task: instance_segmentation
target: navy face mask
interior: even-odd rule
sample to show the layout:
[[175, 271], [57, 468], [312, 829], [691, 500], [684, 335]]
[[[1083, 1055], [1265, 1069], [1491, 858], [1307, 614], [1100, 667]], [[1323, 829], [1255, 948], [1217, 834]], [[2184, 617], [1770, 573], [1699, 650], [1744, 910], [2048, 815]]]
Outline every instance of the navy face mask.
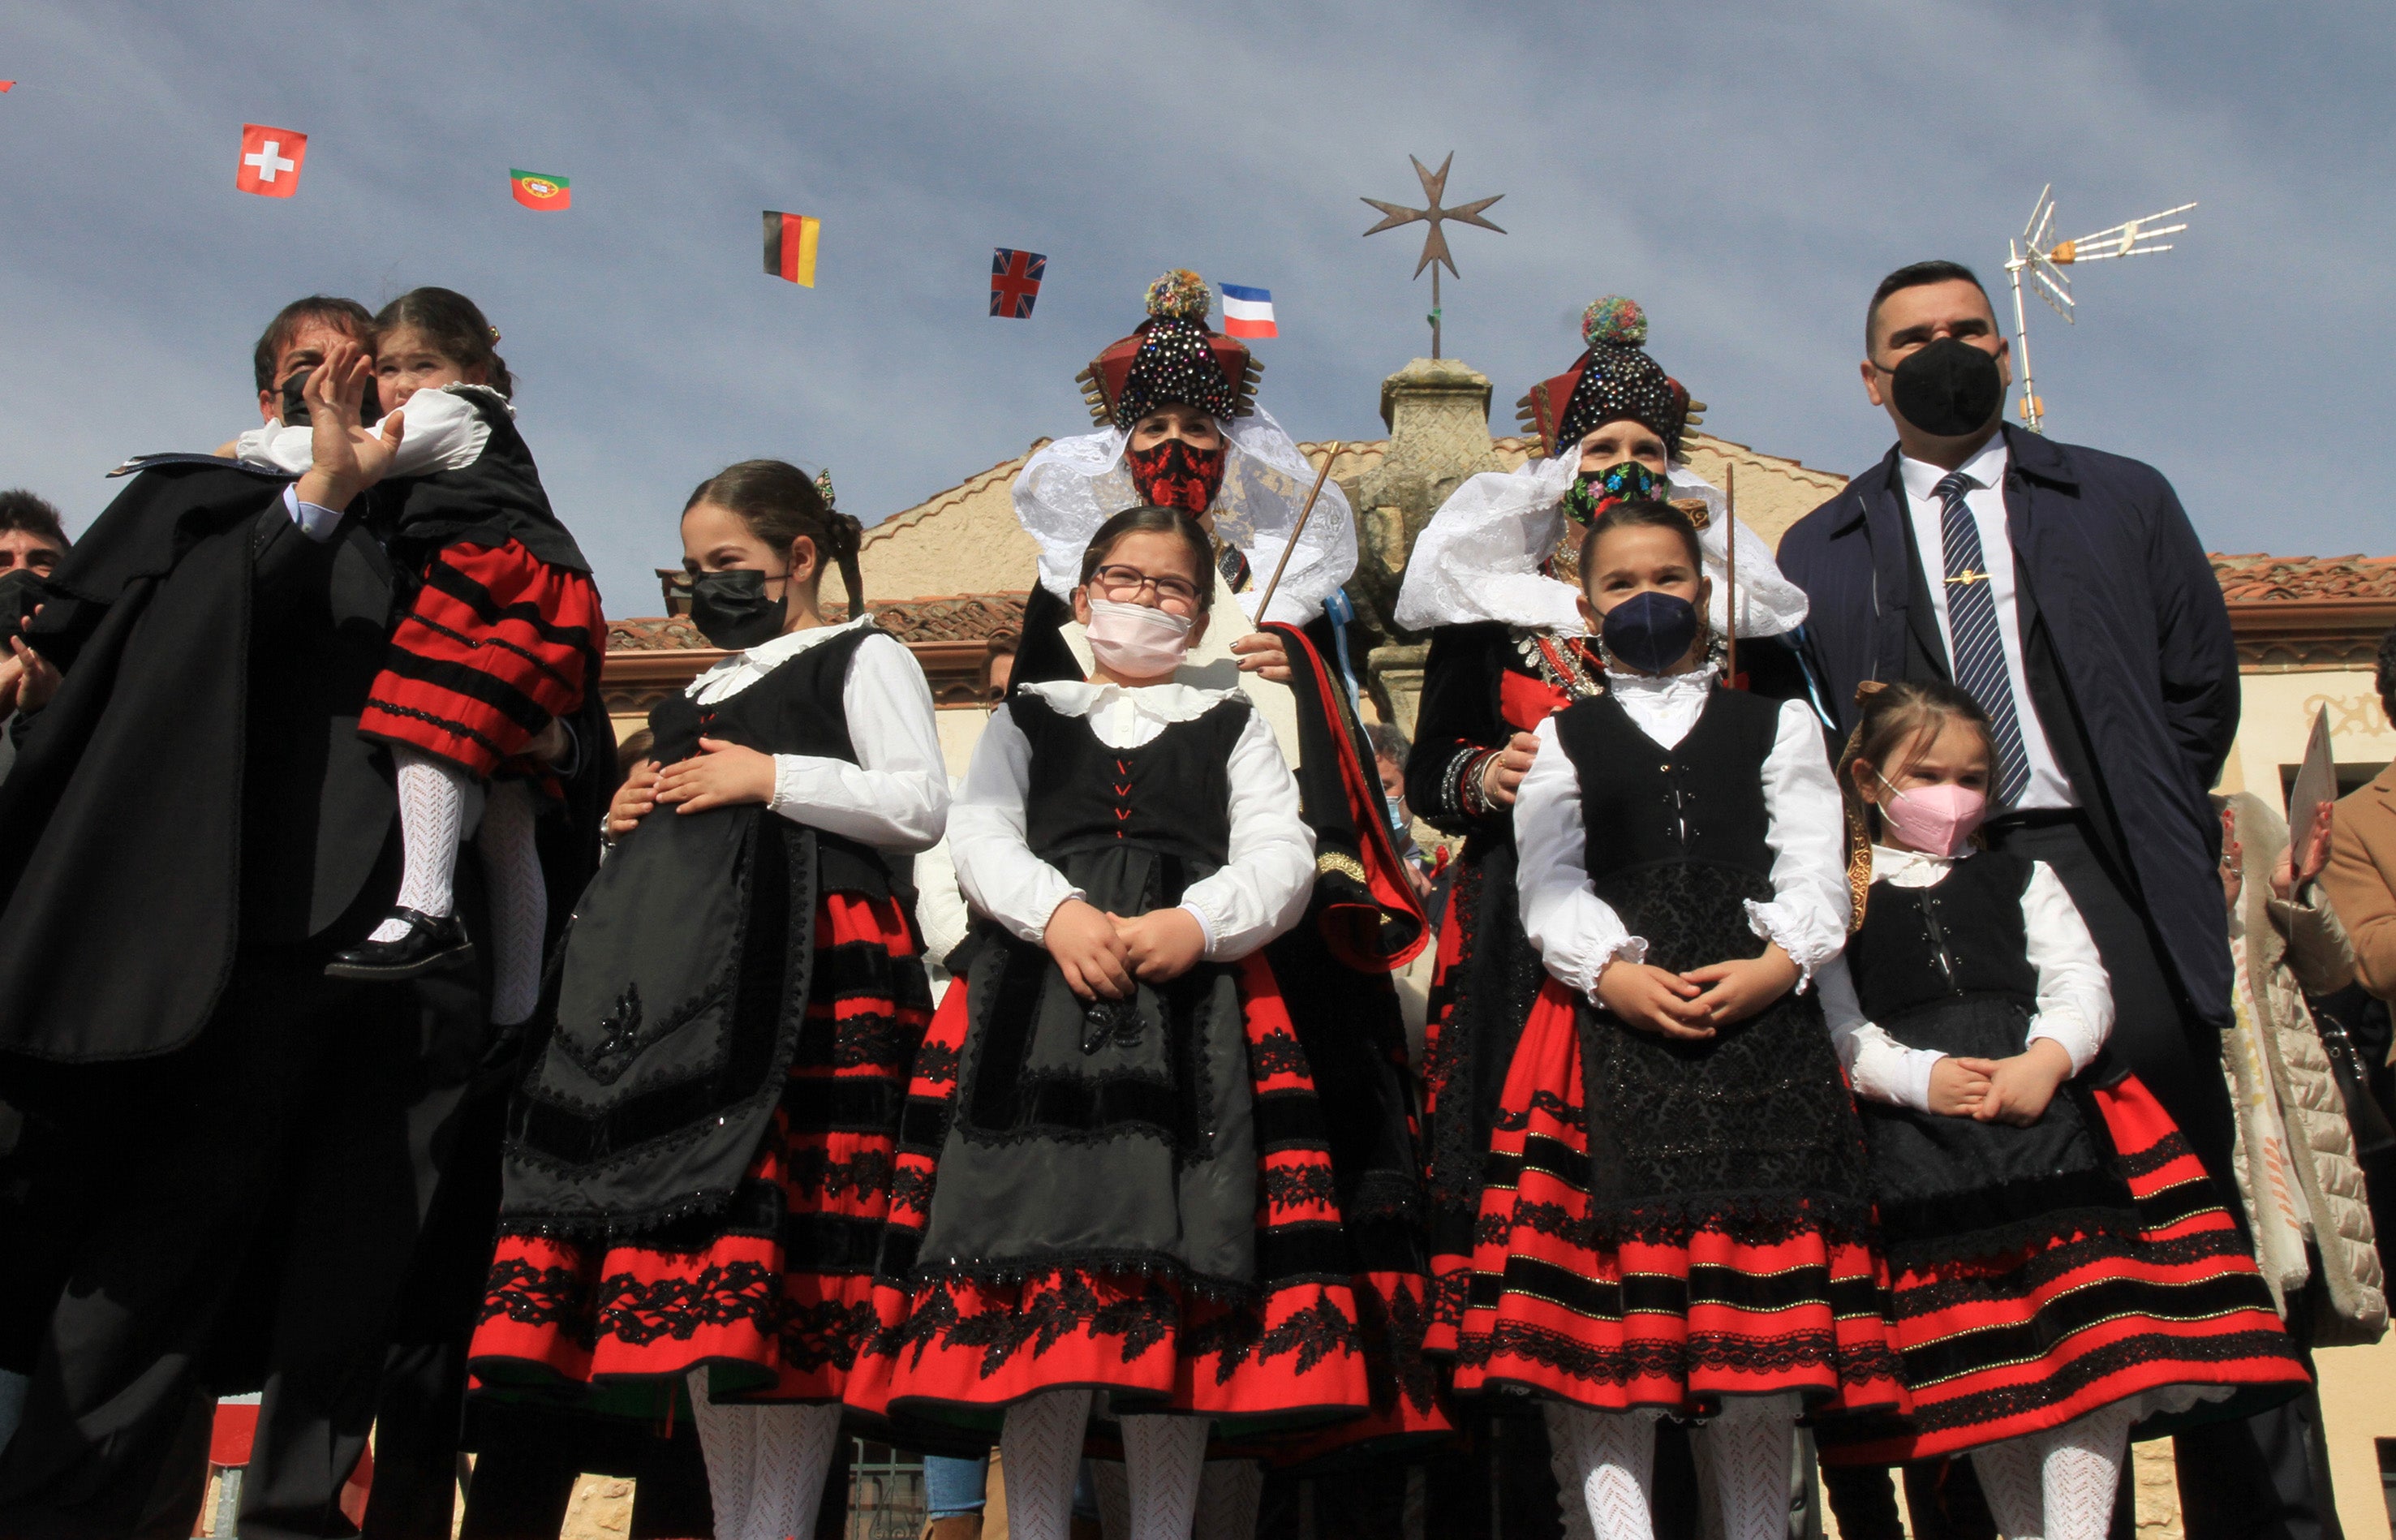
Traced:
[[787, 617], [785, 598], [768, 598], [764, 591], [768, 576], [756, 569], [732, 569], [698, 575], [692, 582], [691, 617], [695, 626], [712, 645], [729, 650], [745, 650], [771, 640], [781, 633]]
[[1699, 621], [1695, 605], [1675, 594], [1648, 590], [1621, 602], [1603, 617], [1602, 634], [1605, 648], [1625, 665], [1643, 673], [1661, 674], [1681, 661], [1697, 636]]

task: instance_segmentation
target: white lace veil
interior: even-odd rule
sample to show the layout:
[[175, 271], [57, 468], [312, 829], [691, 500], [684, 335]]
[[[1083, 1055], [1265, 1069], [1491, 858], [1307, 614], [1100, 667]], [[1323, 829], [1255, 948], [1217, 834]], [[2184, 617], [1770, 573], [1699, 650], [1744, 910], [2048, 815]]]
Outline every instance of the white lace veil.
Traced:
[[[1211, 510], [1216, 535], [1239, 548], [1250, 564], [1252, 581], [1237, 597], [1251, 621], [1274, 620], [1303, 626], [1322, 613], [1324, 601], [1352, 575], [1357, 560], [1356, 524], [1346, 498], [1336, 482], [1326, 482], [1274, 595], [1270, 617], [1253, 613], [1285, 551], [1317, 472], [1274, 418], [1260, 408], [1228, 424], [1224, 479]], [[1041, 584], [1059, 599], [1071, 597], [1088, 542], [1105, 520], [1140, 501], [1124, 458], [1128, 435], [1119, 427], [1053, 441], [1035, 452], [1013, 482], [1012, 496], [1018, 519], [1039, 545]]]
[[[1443, 625], [1491, 621], [1558, 634], [1583, 634], [1575, 588], [1537, 571], [1561, 538], [1566, 523], [1561, 501], [1578, 473], [1577, 454], [1530, 462], [1511, 472], [1482, 472], [1468, 479], [1440, 508], [1415, 544], [1394, 614], [1398, 626], [1418, 632]], [[1764, 541], [1743, 524], [1737, 527], [1738, 637], [1782, 635], [1804, 622], [1808, 610], [1804, 593], [1782, 576]], [[1728, 617], [1723, 494], [1682, 465], [1670, 468], [1671, 498], [1704, 500], [1710, 515], [1700, 540], [1707, 575], [1713, 580], [1709, 622], [1720, 631]]]

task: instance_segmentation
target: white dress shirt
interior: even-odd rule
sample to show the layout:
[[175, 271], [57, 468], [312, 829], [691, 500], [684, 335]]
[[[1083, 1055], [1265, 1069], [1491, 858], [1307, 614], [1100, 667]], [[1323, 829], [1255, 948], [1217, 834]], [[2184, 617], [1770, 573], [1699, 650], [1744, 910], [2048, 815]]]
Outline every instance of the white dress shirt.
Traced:
[[[1843, 946], [1851, 905], [1844, 870], [1844, 814], [1817, 723], [1802, 701], [1781, 704], [1775, 742], [1763, 767], [1762, 792], [1767, 813], [1773, 900], [1745, 905], [1755, 934], [1779, 945], [1801, 969], [1800, 992]], [[1595, 894], [1586, 867], [1589, 843], [1606, 840], [1609, 830], [1585, 830], [1577, 771], [1558, 740], [1553, 716], [1536, 730], [1538, 749], [1519, 790], [1512, 818], [1519, 850], [1518, 882], [1524, 931], [1554, 977], [1593, 1000], [1598, 975], [1617, 958], [1644, 962], [1649, 941], [1630, 933], [1616, 911]], [[1658, 677], [1607, 671], [1614, 697], [1640, 729], [1667, 750], [1679, 745], [1701, 716], [1717, 670], [1711, 664], [1688, 673]]]
[[[2009, 454], [2002, 431], [1958, 471], [1973, 484], [1964, 499], [1977, 530], [2030, 776], [2016, 809], [2067, 809], [2080, 803], [2058, 763], [2030, 691], [2017, 597], [2018, 590], [2003, 487]], [[1944, 504], [1935, 489], [1949, 472], [1938, 467], [1900, 456], [1899, 470], [1938, 631], [1952, 670], [1954, 643], [1948, 604], [1943, 535]]]
[[[1230, 961], [1246, 956], [1299, 922], [1311, 893], [1316, 859], [1312, 833], [1303, 821], [1296, 782], [1263, 717], [1251, 710], [1228, 760], [1229, 830], [1226, 865], [1185, 889], [1180, 906], [1199, 922], [1208, 960]], [[1048, 919], [1061, 903], [1086, 896], [1028, 847], [1026, 807], [1032, 768], [1031, 744], [1004, 704], [992, 713], [975, 750], [951, 826], [949, 845], [960, 888], [975, 910], [997, 920], [1024, 942], [1041, 943]], [[1235, 693], [1172, 684], [1138, 687], [1063, 680], [1023, 686], [1062, 715], [1085, 717], [1100, 742], [1117, 749], [1135, 749], [1154, 740], [1167, 726], [1197, 718]]]
[[[2027, 1039], [2053, 1041], [2066, 1050], [2075, 1076], [2086, 1069], [2106, 1041], [2114, 1015], [2108, 976], [2088, 928], [2057, 875], [2043, 863], [2036, 863], [2021, 898], [2029, 959], [2038, 974], [2035, 1008]], [[1857, 1095], [1928, 1112], [1930, 1071], [1943, 1053], [1905, 1046], [1863, 1015], [1845, 957], [1826, 965], [1820, 976], [1822, 1004], [1831, 1034]], [[1974, 851], [1945, 857], [1875, 844], [1871, 849], [1874, 880], [1907, 888], [1934, 887]]]
[[[775, 754], [776, 786], [770, 807], [791, 820], [888, 851], [917, 853], [939, 841], [947, 826], [951, 799], [928, 683], [905, 644], [877, 631], [858, 645], [847, 665], [842, 700], [856, 763], [812, 754]], [[685, 694], [700, 705], [712, 705], [732, 697], [809, 649], [871, 622], [870, 615], [845, 624], [792, 631], [721, 660], [688, 685]]]

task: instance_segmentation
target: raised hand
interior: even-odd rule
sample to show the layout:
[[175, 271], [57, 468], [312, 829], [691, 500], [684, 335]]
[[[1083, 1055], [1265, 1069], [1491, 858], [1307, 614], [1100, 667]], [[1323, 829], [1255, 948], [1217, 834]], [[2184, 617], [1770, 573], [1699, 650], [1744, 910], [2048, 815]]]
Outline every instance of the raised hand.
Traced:
[[343, 340], [329, 350], [326, 358], [309, 376], [302, 393], [311, 412], [313, 464], [299, 482], [298, 496], [303, 501], [339, 511], [389, 472], [404, 435], [404, 415], [395, 411], [385, 418], [377, 431], [367, 431], [362, 421], [363, 396], [373, 371], [373, 361], [354, 341]]
[[1512, 735], [1506, 746], [1485, 763], [1481, 774], [1483, 794], [1492, 808], [1512, 807], [1517, 799], [1519, 786], [1534, 761], [1538, 746], [1535, 735], [1518, 732]]
[[1293, 671], [1283, 639], [1276, 633], [1258, 631], [1239, 638], [1230, 644], [1230, 649], [1239, 659], [1237, 667], [1241, 671], [1259, 673], [1267, 682], [1288, 684], [1293, 680]]

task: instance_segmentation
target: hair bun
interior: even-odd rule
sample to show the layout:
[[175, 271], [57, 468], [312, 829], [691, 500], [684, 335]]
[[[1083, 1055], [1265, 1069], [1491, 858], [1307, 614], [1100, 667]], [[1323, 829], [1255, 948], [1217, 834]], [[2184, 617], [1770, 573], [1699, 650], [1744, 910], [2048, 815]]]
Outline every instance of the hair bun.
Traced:
[[1203, 323], [1212, 304], [1212, 292], [1199, 272], [1187, 269], [1175, 269], [1167, 272], [1152, 283], [1146, 291], [1146, 308], [1151, 316]]
[[1635, 300], [1617, 295], [1606, 295], [1592, 302], [1582, 314], [1581, 328], [1585, 341], [1591, 346], [1616, 346], [1643, 347], [1648, 335], [1648, 322], [1644, 311]]
[[1859, 683], [1854, 694], [1854, 704], [1859, 707], [1888, 687], [1885, 682], [1875, 680], [1866, 680]]

